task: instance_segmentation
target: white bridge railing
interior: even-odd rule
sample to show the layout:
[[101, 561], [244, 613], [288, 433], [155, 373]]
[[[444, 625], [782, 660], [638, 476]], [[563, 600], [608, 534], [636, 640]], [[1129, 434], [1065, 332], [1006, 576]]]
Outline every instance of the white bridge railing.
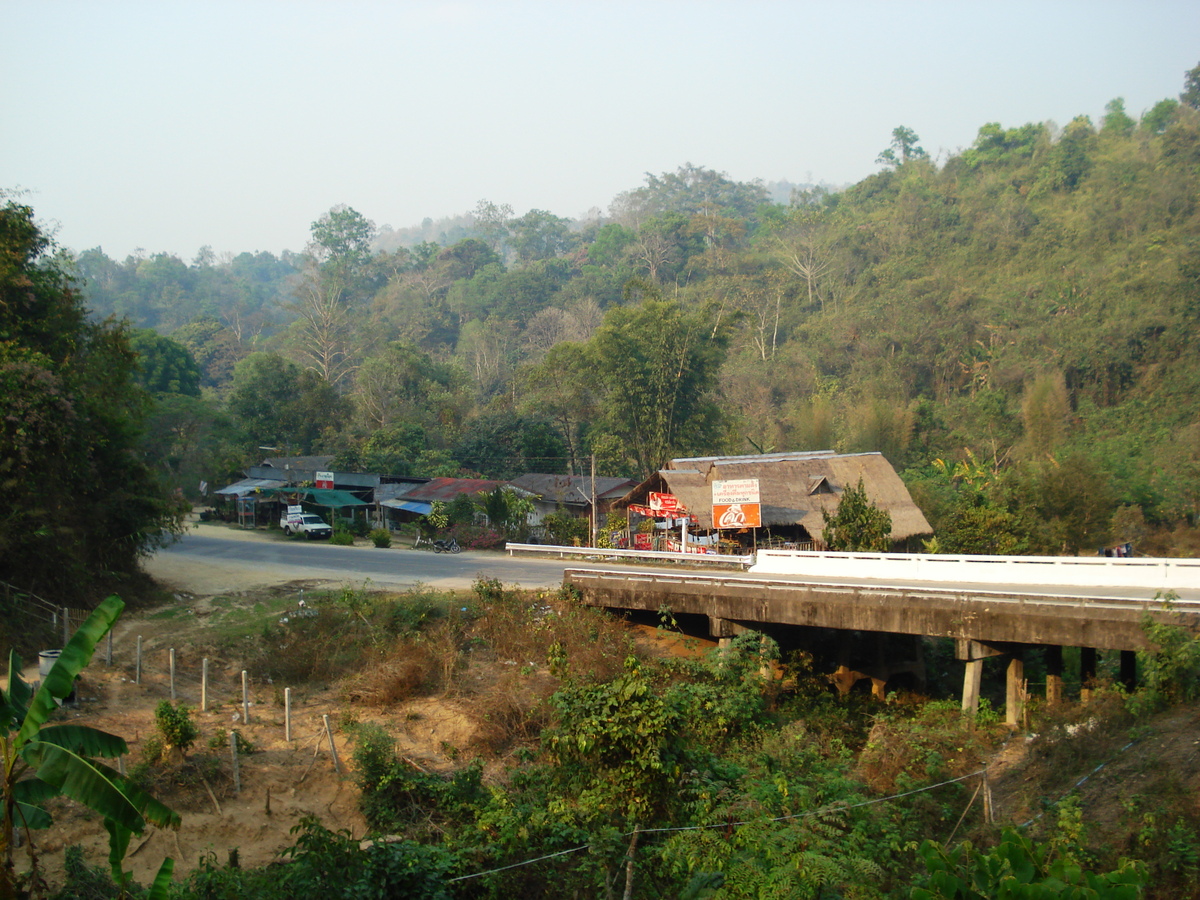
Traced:
[[754, 574], [826, 577], [933, 583], [946, 585], [967, 584], [1026, 586], [1121, 587], [1146, 588], [1164, 591], [1200, 590], [1200, 559], [1124, 558], [1086, 557], [979, 556], [761, 550], [749, 571]]
[[664, 560], [702, 565], [730, 565], [745, 568], [754, 564], [754, 555], [747, 555], [618, 549], [518, 543], [508, 542], [505, 547], [510, 556], [519, 553], [550, 556], [556, 556], [561, 559], [572, 557], [583, 557], [594, 561], [598, 559], [610, 560], [625, 559]]

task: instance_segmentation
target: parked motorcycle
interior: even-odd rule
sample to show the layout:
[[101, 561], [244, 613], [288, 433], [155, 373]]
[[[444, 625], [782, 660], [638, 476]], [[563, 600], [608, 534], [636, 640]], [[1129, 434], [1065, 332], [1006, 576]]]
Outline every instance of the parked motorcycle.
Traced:
[[433, 548], [435, 552], [439, 552], [458, 553], [462, 551], [456, 539], [452, 537], [449, 541], [445, 540], [437, 539], [433, 541]]

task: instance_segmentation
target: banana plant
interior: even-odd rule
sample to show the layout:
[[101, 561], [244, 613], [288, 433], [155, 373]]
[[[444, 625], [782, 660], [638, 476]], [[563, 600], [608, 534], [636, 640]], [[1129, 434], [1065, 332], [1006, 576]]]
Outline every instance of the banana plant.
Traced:
[[[0, 752], [4, 766], [0, 783], [0, 900], [18, 896], [28, 878], [37, 878], [37, 862], [30, 843], [31, 872], [17, 875], [13, 862], [14, 835], [48, 827], [53, 821], [44, 804], [53, 797], [66, 796], [99, 813], [109, 834], [110, 862], [116, 883], [127, 886], [129, 879], [122, 866], [131, 835], [141, 833], [148, 821], [160, 827], [179, 828], [180, 816], [98, 760], [119, 757], [128, 751], [125, 739], [84, 725], [50, 723], [59, 702], [71, 694], [76, 678], [89, 663], [97, 643], [109, 631], [125, 606], [121, 599], [112, 595], [101, 603], [69, 641], [35, 693], [21, 678], [21, 660], [10, 650], [7, 690], [0, 691]], [[174, 861], [166, 859], [154, 885], [164, 893]]]

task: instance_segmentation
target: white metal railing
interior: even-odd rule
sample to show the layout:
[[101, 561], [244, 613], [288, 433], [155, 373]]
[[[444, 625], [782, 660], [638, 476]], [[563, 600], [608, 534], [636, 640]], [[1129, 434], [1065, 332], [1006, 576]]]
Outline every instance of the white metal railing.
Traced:
[[1200, 559], [1076, 557], [982, 556], [760, 550], [750, 571], [755, 574], [796, 575], [946, 584], [981, 584], [1021, 586], [1129, 587], [1148, 588], [1165, 591], [1200, 589]]
[[703, 565], [734, 565], [745, 568], [754, 564], [754, 555], [742, 555], [625, 549], [618, 549], [518, 543], [508, 542], [505, 548], [510, 556], [516, 553], [526, 553], [550, 556], [556, 556], [561, 559], [569, 557], [584, 557], [590, 559], [628, 559], [665, 560]]

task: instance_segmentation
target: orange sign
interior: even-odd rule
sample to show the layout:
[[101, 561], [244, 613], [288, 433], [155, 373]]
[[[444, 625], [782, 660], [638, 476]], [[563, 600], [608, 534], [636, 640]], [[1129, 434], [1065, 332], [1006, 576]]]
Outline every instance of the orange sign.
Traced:
[[761, 523], [760, 503], [735, 503], [733, 504], [713, 504], [713, 521], [715, 529], [729, 529], [752, 528], [760, 527]]

